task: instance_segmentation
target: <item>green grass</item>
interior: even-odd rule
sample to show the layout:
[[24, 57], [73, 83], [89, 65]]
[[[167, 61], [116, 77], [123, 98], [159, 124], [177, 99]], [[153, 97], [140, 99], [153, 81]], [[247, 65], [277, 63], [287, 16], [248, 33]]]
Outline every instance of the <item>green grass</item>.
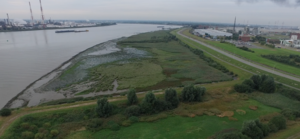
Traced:
[[[249, 100], [245, 101], [243, 106], [239, 108], [247, 112], [245, 113], [247, 114], [241, 115], [236, 112], [234, 116], [232, 116], [238, 120], [230, 120], [226, 117], [221, 118], [216, 116], [210, 116], [206, 115], [202, 116], [197, 116], [193, 118], [177, 116], [173, 116], [157, 121], [151, 123], [143, 122], [136, 123], [128, 127], [123, 127], [118, 131], [112, 131], [108, 129], [105, 129], [95, 133], [92, 133], [88, 131], [84, 131], [78, 132], [69, 136], [69, 138], [77, 138], [86, 136], [87, 137], [94, 137], [90, 139], [103, 138], [109, 139], [114, 138], [120, 138], [124, 139], [135, 138], [145, 139], [149, 138], [172, 138], [176, 139], [187, 138], [191, 139], [196, 138], [204, 139], [210, 137], [215, 133], [222, 130], [230, 128], [236, 128], [238, 129], [242, 127], [243, 121], [248, 120], [256, 119], [260, 116], [276, 112], [279, 112], [279, 109], [273, 108], [262, 104], [253, 100]], [[258, 106], [258, 110], [254, 111], [248, 108], [249, 105], [253, 105]]]
[[252, 96], [253, 98], [254, 99], [266, 105], [274, 107], [281, 109], [285, 109], [298, 110], [300, 109], [300, 102], [296, 100], [293, 100], [289, 98], [278, 93], [274, 93], [268, 94], [264, 93], [260, 93]]
[[150, 57], [141, 59], [133, 59], [123, 64], [119, 62], [115, 62], [97, 66], [91, 70], [91, 80], [98, 82], [92, 87], [96, 92], [100, 90], [107, 90], [111, 83], [116, 79], [119, 85], [118, 89], [137, 88], [138, 91], [144, 91], [185, 85], [190, 84], [209, 83], [211, 82], [232, 80], [232, 77], [210, 66], [187, 48], [181, 45], [176, 41], [171, 41], [165, 42], [165, 40], [158, 42], [141, 42], [147, 40], [148, 40], [155, 36], [159, 38], [165, 38], [165, 36], [170, 36], [169, 31], [158, 31], [156, 32], [144, 33], [130, 37], [120, 42], [121, 47], [131, 47], [149, 52]]
[[[292, 86], [296, 88], [300, 88], [300, 83], [293, 80], [288, 79], [277, 75], [273, 74], [267, 72], [253, 67], [228, 57], [215, 51], [200, 44], [189, 39], [182, 37], [181, 36], [177, 34], [176, 37], [188, 44], [192, 47], [204, 50], [217, 57], [236, 66], [247, 70], [257, 74], [264, 74], [269, 75], [275, 78], [276, 81]], [[199, 37], [192, 35], [187, 31], [189, 30], [186, 30], [182, 33], [184, 34], [198, 40], [203, 41], [203, 39]], [[176, 34], [175, 30], [171, 33]], [[247, 53], [249, 52], [244, 52]]]
[[[272, 68], [274, 67], [280, 70], [288, 72], [293, 74], [300, 75], [299, 68], [295, 67], [285, 64], [271, 60], [261, 57], [261, 55], [289, 55], [291, 54], [300, 55], [300, 53], [295, 51], [293, 51], [286, 49], [277, 49], [279, 48], [273, 49], [262, 49], [250, 48], [256, 52], [254, 53], [250, 53], [246, 51], [240, 49], [234, 46], [224, 43], [222, 43], [214, 41], [206, 40], [202, 39], [201, 41], [203, 41], [208, 44], [218, 47], [235, 54], [248, 59], [262, 64], [267, 65]], [[185, 34], [187, 34], [186, 31]], [[191, 35], [190, 33], [189, 36]]]
[[[126, 89], [131, 87], [134, 88], [139, 88], [151, 86], [156, 84], [160, 82], [166, 78], [162, 71], [163, 71], [160, 65], [154, 63], [146, 60], [141, 60], [143, 61], [137, 61], [125, 64], [109, 64], [101, 65], [93, 69], [92, 72], [94, 76], [99, 75], [100, 81], [96, 85], [101, 87], [101, 85], [105, 83], [109, 85], [113, 82], [114, 79], [117, 79], [119, 85], [118, 89]], [[113, 77], [113, 80], [103, 79], [104, 80], [100, 80], [105, 76], [108, 78]]]

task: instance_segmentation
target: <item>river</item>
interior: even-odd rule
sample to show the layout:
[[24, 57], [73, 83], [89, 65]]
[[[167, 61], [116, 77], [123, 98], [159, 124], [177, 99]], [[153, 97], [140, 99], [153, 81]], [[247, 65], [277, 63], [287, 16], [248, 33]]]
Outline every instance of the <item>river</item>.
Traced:
[[[134, 24], [117, 24], [117, 25], [101, 27], [85, 28], [75, 29], [78, 30], [89, 30], [89, 32], [73, 33], [55, 33], [56, 30], [50, 30], [28, 31], [0, 33], [0, 109], [11, 99], [33, 82], [42, 76], [48, 73], [76, 54], [84, 50], [97, 44], [121, 37], [127, 37], [135, 34], [152, 31], [159, 30], [158, 25]], [[164, 26], [173, 28], [180, 27], [178, 26]]]

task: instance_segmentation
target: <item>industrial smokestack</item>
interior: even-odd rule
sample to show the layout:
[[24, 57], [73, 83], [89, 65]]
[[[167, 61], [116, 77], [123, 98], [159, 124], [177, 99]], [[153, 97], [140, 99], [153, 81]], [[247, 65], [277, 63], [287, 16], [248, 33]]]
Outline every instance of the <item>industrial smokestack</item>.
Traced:
[[40, 5], [42, 18], [42, 24], [44, 24], [44, 18], [43, 11], [42, 7], [41, 0], [38, 1], [40, 1]]
[[7, 24], [10, 25], [10, 22], [8, 12], [7, 15]]
[[32, 27], [34, 25], [33, 16], [31, 7], [31, 3], [29, 2], [30, 9], [31, 17], [31, 21]]
[[233, 31], [235, 34], [236, 30], [235, 31], [236, 24], [236, 16], [235, 18]]

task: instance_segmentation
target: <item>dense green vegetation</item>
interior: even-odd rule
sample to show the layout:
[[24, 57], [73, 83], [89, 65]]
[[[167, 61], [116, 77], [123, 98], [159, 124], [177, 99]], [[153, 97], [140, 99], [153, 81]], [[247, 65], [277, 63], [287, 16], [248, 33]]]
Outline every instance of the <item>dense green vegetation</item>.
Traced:
[[[92, 107], [84, 107], [71, 112], [53, 113], [48, 114], [40, 115], [35, 114], [26, 116], [22, 118], [13, 125], [10, 129], [10, 134], [8, 134], [3, 138], [8, 139], [13, 139], [26, 138], [30, 139], [35, 138], [47, 138], [51, 139], [62, 138], [69, 134], [70, 130], [67, 128], [76, 129], [85, 126], [87, 130], [94, 132], [99, 130], [102, 128], [109, 128], [112, 130], [120, 130], [120, 121], [124, 126], [129, 125], [138, 119], [132, 116], [149, 115], [156, 114], [167, 110], [171, 110], [177, 108], [179, 101], [176, 90], [171, 89], [167, 89], [164, 95], [165, 96], [164, 100], [161, 100], [155, 96], [152, 92], [148, 92], [142, 102], [136, 105], [132, 105], [127, 107], [127, 105], [112, 103], [108, 102], [107, 98], [102, 98], [97, 101], [97, 105]], [[137, 103], [138, 100], [132, 101], [132, 97], [127, 97], [127, 104], [133, 104], [132, 102]], [[128, 95], [134, 96], [135, 92], [134, 90], [129, 90]], [[117, 120], [119, 123], [113, 120], [109, 120], [110, 118], [115, 119], [116, 116], [122, 118]], [[204, 95], [205, 90], [204, 87], [202, 90]], [[78, 126], [76, 127], [70, 127], [68, 126]]]
[[3, 116], [7, 116], [11, 115], [11, 111], [12, 110], [5, 108], [1, 110], [0, 111], [0, 115]]
[[254, 51], [244, 46], [242, 47], [238, 47], [238, 48], [243, 50], [246, 51], [250, 52], [255, 53]]
[[275, 116], [270, 120], [268, 124], [264, 124], [257, 120], [259, 119], [246, 121], [244, 122], [241, 130], [228, 129], [216, 134], [213, 138], [218, 139], [263, 139], [263, 138], [268, 136], [270, 134], [268, 133], [273, 133], [286, 128], [286, 121], [284, 117], [280, 116]]
[[282, 55], [262, 55], [262, 57], [272, 60], [285, 64], [290, 65], [295, 67], [300, 68], [300, 56], [298, 55], [290, 55], [286, 56]]
[[93, 91], [103, 91], [110, 88], [113, 81], [117, 80], [119, 85], [118, 89], [136, 88], [137, 91], [141, 91], [157, 89], [178, 86], [182, 86], [190, 84], [208, 83], [218, 81], [223, 81], [232, 80], [233, 73], [220, 64], [205, 56], [202, 51], [192, 48], [180, 41], [174, 36], [167, 31], [159, 31], [155, 32], [145, 33], [132, 36], [118, 43], [123, 48], [130, 47], [149, 52], [150, 57], [147, 58], [131, 60], [127, 62], [118, 62], [110, 63], [92, 68], [90, 74], [91, 80], [97, 82], [92, 87]]
[[254, 91], [255, 90], [260, 91], [266, 93], [274, 93], [276, 89], [276, 85], [274, 81], [274, 78], [266, 75], [253, 75], [251, 78], [251, 79], [244, 80], [242, 84], [236, 84], [234, 87], [235, 90], [240, 93], [250, 93]]

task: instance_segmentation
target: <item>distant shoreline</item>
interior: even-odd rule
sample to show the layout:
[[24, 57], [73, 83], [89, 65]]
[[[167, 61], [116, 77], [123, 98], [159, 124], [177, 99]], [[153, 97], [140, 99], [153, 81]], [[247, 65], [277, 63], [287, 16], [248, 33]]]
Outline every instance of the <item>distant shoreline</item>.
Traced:
[[77, 27], [71, 27], [57, 28], [53, 28], [39, 29], [31, 29], [17, 30], [0, 30], [0, 34], [2, 32], [6, 33], [7, 32], [15, 32], [30, 31], [36, 31], [45, 30], [49, 30], [64, 29], [69, 29], [84, 28], [99, 27], [107, 26], [118, 25], [115, 23], [111, 23], [113, 24], [105, 25], [101, 25], [91, 26]]

